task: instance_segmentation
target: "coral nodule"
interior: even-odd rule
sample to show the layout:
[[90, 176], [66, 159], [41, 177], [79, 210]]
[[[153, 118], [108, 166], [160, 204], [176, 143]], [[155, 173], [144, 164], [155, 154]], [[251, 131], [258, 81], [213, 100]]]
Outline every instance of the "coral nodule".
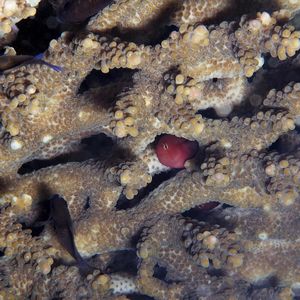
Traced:
[[[113, 1], [39, 0], [0, 0], [0, 177], [0, 299], [152, 299], [161, 300], [298, 299], [300, 295], [300, 62], [299, 0], [117, 0]], [[59, 33], [39, 55], [27, 50], [35, 47], [33, 38], [29, 43], [23, 30], [33, 20], [49, 27], [35, 42], [50, 37], [55, 26]], [[49, 19], [41, 21], [47, 8]]]

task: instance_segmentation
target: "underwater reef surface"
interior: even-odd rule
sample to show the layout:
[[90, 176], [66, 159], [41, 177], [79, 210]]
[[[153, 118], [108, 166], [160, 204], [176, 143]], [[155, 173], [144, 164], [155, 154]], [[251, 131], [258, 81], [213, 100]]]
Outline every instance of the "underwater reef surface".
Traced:
[[0, 0], [0, 299], [39, 299], [169, 300], [300, 299], [300, 30], [300, 0], [85, 0]]

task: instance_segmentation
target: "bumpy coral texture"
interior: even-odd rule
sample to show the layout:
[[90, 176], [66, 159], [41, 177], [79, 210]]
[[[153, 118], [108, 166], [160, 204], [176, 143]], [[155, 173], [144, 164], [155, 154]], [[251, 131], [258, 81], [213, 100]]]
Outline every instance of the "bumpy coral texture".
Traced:
[[15, 38], [18, 29], [15, 24], [20, 21], [36, 14], [36, 8], [41, 0], [1, 0], [0, 3], [0, 47], [11, 41]]
[[[291, 299], [300, 295], [300, 141], [298, 124], [300, 119], [300, 64], [297, 55], [300, 48], [300, 33], [293, 25], [293, 19], [300, 7], [300, 0], [261, 1], [203, 0], [119, 0], [102, 10], [88, 22], [84, 31], [63, 33], [59, 39], [52, 40], [44, 56], [45, 62], [62, 68], [59, 72], [46, 64], [33, 61], [5, 71], [0, 76], [0, 250], [0, 299], [134, 299], [132, 295], [145, 295], [159, 300], [178, 299]], [[42, 208], [52, 194], [59, 194], [67, 201], [74, 227], [74, 238], [78, 252], [96, 269], [86, 277], [81, 275], [73, 259], [61, 245], [49, 223], [38, 235], [31, 230], [40, 219]], [[48, 159], [80, 149], [82, 139], [102, 132], [113, 139], [114, 145], [106, 159], [95, 158], [79, 162], [67, 162], [19, 176], [18, 171], [23, 164], [36, 159]], [[154, 149], [161, 134], [169, 134], [199, 142], [199, 150], [195, 157], [185, 163], [185, 168], [175, 172], [158, 162]], [[118, 76], [108, 83], [82, 92], [79, 86], [93, 69], [107, 77], [116, 69], [123, 69], [128, 76]], [[125, 253], [134, 254], [138, 265], [134, 271], [113, 269], [112, 262]], [[221, 204], [210, 211], [203, 211], [199, 205], [216, 200]], [[14, 1], [0, 1], [6, 20], [10, 20], [11, 12], [7, 13], [8, 2], [13, 7]], [[157, 184], [163, 171], [170, 176]], [[159, 32], [167, 32], [171, 27], [173, 31], [162, 38]], [[123, 210], [120, 199], [129, 205]], [[140, 196], [149, 185], [151, 191]]]

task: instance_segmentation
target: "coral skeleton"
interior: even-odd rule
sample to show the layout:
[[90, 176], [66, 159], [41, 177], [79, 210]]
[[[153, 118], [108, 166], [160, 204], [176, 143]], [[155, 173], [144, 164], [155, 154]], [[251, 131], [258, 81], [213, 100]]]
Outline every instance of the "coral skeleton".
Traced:
[[[115, 0], [89, 19], [80, 30], [64, 31], [58, 39], [51, 40], [41, 59], [32, 59], [0, 72], [0, 299], [92, 299], [119, 300], [134, 299], [181, 300], [270, 299], [291, 300], [300, 297], [300, 94], [300, 33], [297, 29], [300, 0], [249, 1], [243, 0]], [[36, 235], [35, 230], [51, 196], [60, 195], [67, 203], [73, 225], [74, 243], [79, 253], [93, 268], [90, 274], [83, 276], [74, 259], [59, 241], [49, 220]], [[0, 0], [0, 48], [6, 48], [5, 56], [15, 56], [9, 36], [15, 23], [35, 14], [39, 1]], [[166, 134], [198, 142], [197, 154], [186, 161], [183, 168], [174, 170], [160, 162], [155, 151], [156, 142]], [[104, 147], [104, 158], [96, 156], [64, 161], [21, 173], [25, 166], [35, 161], [53, 161], [57, 158], [83, 152], [83, 139], [102, 134], [107, 136], [113, 144], [109, 151], [100, 142], [98, 148]], [[82, 86], [91, 72], [112, 80], [83, 90]], [[134, 269], [113, 267], [116, 260], [127, 256], [134, 256]], [[220, 204], [204, 210], [205, 205], [216, 201]], [[52, 1], [58, 8], [62, 1]]]

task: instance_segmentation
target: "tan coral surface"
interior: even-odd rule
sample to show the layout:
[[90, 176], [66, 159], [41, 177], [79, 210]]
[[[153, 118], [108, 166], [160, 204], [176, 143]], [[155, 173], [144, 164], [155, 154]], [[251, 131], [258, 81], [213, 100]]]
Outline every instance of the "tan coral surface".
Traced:
[[36, 8], [41, 0], [1, 0], [0, 3], [0, 47], [12, 41], [15, 37], [16, 33], [18, 29], [15, 24], [22, 20], [35, 15], [36, 13]]
[[[0, 76], [0, 299], [132, 299], [145, 295], [157, 300], [236, 299], [292, 299], [300, 296], [300, 143], [299, 131], [300, 107], [300, 67], [299, 63], [300, 33], [292, 24], [297, 23], [300, 0], [259, 1], [201, 0], [117, 0], [90, 19], [84, 31], [63, 32], [59, 38], [51, 41], [42, 61], [32, 61], [4, 71]], [[72, 256], [62, 246], [49, 221], [37, 235], [35, 228], [47, 208], [48, 199], [56, 193], [66, 200], [73, 223], [75, 244], [80, 254], [95, 269], [88, 275], [82, 275]], [[199, 142], [199, 150], [194, 158], [186, 162], [184, 169], [174, 171], [160, 163], [153, 148], [161, 134], [169, 134]], [[82, 151], [82, 139], [102, 133], [113, 139], [113, 146], [104, 156], [59, 163], [20, 175], [24, 164], [37, 160], [45, 160]], [[94, 69], [105, 78], [118, 69], [128, 72], [128, 76], [118, 75], [108, 83], [81, 92], [81, 84]], [[36, 6], [38, 2], [0, 0], [1, 18], [8, 21], [18, 11], [8, 12], [8, 7], [24, 9]], [[135, 269], [113, 269], [116, 259], [126, 261], [126, 255], [134, 255]], [[209, 202], [220, 202], [217, 207], [205, 210]]]

